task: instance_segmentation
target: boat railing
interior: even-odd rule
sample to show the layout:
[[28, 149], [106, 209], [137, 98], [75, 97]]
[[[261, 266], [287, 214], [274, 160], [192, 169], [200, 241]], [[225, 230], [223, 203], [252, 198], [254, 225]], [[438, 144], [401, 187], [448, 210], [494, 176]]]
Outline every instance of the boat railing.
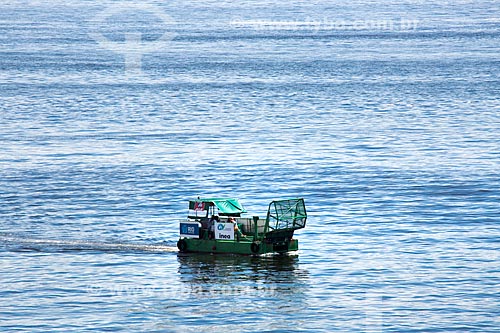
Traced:
[[[244, 234], [253, 235], [255, 232], [255, 226], [253, 218], [237, 218], [236, 222], [242, 226], [242, 231]], [[266, 219], [258, 219], [257, 222], [257, 230], [258, 234], [263, 234], [265, 231]]]
[[[237, 224], [241, 228], [241, 232], [246, 235], [255, 235], [255, 228], [254, 219], [245, 217], [236, 217], [235, 219]], [[210, 224], [209, 220], [204, 218], [195, 220], [189, 217], [180, 221], [181, 222], [196, 222], [200, 223], [200, 227], [204, 229], [208, 229]], [[266, 219], [259, 218], [257, 221], [257, 233], [260, 235], [264, 235], [266, 231]], [[222, 217], [220, 222], [227, 223], [229, 218]]]

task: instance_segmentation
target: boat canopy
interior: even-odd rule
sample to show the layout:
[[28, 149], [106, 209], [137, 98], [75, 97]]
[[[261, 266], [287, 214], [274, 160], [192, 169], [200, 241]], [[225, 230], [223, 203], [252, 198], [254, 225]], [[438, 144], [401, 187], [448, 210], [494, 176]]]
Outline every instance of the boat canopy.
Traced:
[[201, 198], [189, 201], [189, 210], [198, 211], [209, 211], [211, 207], [217, 208], [220, 215], [229, 216], [240, 216], [241, 213], [246, 213], [246, 211], [241, 203], [237, 199], [231, 198]]

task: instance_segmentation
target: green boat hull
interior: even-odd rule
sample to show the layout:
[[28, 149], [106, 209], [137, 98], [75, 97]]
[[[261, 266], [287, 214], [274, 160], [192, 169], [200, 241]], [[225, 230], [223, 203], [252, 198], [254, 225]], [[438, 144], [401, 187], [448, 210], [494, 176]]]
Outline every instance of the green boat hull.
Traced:
[[188, 238], [180, 238], [177, 244], [178, 247], [181, 252], [217, 253], [225, 253], [249, 255], [256, 255], [275, 252], [282, 253], [298, 250], [298, 241], [296, 238], [286, 242], [278, 243], [255, 242], [248, 240], [235, 241], [229, 240], [202, 239]]

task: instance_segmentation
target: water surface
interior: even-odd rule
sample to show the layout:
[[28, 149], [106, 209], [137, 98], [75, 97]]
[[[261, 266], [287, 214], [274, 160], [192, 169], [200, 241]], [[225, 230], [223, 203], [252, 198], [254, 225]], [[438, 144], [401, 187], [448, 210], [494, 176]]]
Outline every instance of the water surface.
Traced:
[[[98, 4], [75, 0], [59, 4], [21, 0], [0, 5], [0, 282], [0, 329], [5, 331], [292, 332], [497, 332], [499, 325], [500, 162], [499, 39], [498, 3], [491, 1], [423, 2], [419, 1], [263, 2], [150, 2], [139, 6], [115, 1]], [[251, 214], [263, 216], [271, 199], [297, 196], [305, 199], [309, 215], [307, 227], [296, 234], [301, 250], [286, 256], [183, 255], [177, 253], [178, 222], [187, 212], [187, 200], [199, 196], [238, 196]]]

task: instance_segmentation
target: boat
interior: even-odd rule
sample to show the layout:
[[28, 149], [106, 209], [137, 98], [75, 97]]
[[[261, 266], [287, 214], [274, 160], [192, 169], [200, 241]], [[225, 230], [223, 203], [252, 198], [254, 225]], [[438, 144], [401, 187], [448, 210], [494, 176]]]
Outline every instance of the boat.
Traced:
[[179, 222], [180, 235], [177, 245], [180, 252], [223, 253], [250, 255], [259, 255], [269, 253], [284, 253], [298, 250], [298, 240], [293, 237], [295, 231], [305, 227], [307, 218], [305, 204], [303, 198], [284, 199], [271, 201], [268, 207], [266, 219], [258, 216], [246, 217], [242, 214], [248, 213], [238, 199], [230, 198], [199, 198], [189, 201], [188, 218]]

